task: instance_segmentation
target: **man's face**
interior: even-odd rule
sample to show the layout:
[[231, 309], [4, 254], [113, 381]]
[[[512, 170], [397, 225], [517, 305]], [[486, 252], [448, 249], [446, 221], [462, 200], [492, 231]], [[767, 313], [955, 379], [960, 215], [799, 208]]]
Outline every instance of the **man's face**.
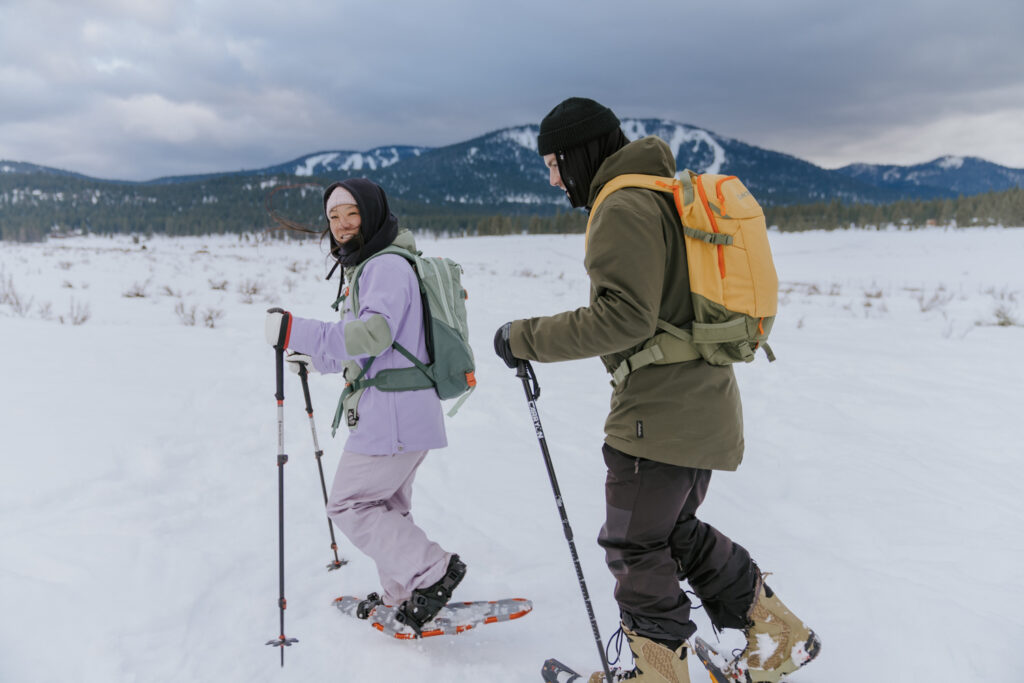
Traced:
[[555, 152], [550, 154], [544, 155], [543, 160], [549, 171], [549, 182], [551, 186], [557, 187], [566, 192], [566, 188], [561, 177], [557, 159]]

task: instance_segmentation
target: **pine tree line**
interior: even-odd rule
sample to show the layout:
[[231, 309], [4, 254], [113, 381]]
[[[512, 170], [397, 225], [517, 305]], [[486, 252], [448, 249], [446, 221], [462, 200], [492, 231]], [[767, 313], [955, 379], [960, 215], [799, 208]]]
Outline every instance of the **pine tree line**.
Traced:
[[800, 231], [813, 229], [862, 228], [883, 228], [890, 225], [918, 228], [930, 225], [954, 225], [961, 227], [999, 225], [1019, 227], [1024, 226], [1024, 188], [1014, 188], [1009, 190], [949, 199], [927, 200], [905, 200], [883, 205], [861, 204], [842, 204], [837, 201], [804, 205], [765, 207], [767, 223], [783, 231]]
[[[87, 233], [107, 234], [122, 233], [184, 235], [256, 232], [280, 227], [266, 211], [265, 203], [271, 190], [254, 182], [242, 184], [235, 178], [214, 178], [203, 182], [155, 184], [103, 183], [44, 174], [12, 176], [0, 175], [0, 241], [38, 241], [50, 234]], [[862, 227], [949, 225], [965, 226], [988, 225], [1024, 226], [1024, 189], [1015, 189], [953, 199], [899, 201], [891, 204], [845, 204], [835, 201], [805, 205], [765, 207], [768, 223], [784, 231]], [[433, 205], [394, 198], [392, 208], [404, 226], [433, 233], [453, 235], [482, 235], [576, 233], [584, 231], [588, 215], [582, 211], [555, 211], [544, 216], [545, 206], [494, 207], [488, 212], [481, 206]], [[301, 187], [274, 195], [272, 208], [284, 217], [315, 230], [325, 229], [321, 190], [307, 178], [295, 180]]]

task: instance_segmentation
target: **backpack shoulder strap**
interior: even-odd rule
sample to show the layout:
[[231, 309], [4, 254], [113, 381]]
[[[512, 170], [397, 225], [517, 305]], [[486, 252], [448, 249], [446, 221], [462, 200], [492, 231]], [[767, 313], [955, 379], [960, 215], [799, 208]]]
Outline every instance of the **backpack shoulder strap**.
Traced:
[[391, 245], [379, 251], [358, 265], [352, 274], [349, 295], [352, 299], [352, 307], [358, 315], [358, 304], [359, 278], [366, 265], [373, 259], [386, 254], [394, 254], [403, 257], [412, 267], [413, 271], [417, 278], [418, 284], [420, 281], [419, 272], [417, 266], [418, 256], [412, 252], [402, 248]]
[[674, 178], [641, 174], [623, 174], [615, 177], [604, 185], [591, 207], [585, 234], [585, 250], [589, 242], [589, 233], [591, 225], [598, 208], [608, 196], [620, 189], [627, 187], [637, 187], [651, 190], [671, 193], [673, 185], [677, 182]]
[[[626, 187], [637, 187], [673, 195], [677, 211], [681, 221], [684, 214], [684, 206], [694, 201], [693, 173], [686, 170], [679, 178], [673, 178], [641, 174], [625, 174], [617, 176], [604, 185], [591, 208], [585, 235], [585, 248], [589, 241], [590, 226], [599, 205], [613, 192]], [[730, 245], [734, 242], [732, 236], [693, 228], [682, 223], [683, 232], [689, 237], [716, 245]]]

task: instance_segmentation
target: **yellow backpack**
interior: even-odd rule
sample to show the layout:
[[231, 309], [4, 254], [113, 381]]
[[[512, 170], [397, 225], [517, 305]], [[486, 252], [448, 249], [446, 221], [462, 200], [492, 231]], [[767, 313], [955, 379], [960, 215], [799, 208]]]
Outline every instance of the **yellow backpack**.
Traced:
[[618, 175], [604, 186], [591, 209], [591, 221], [602, 201], [613, 192], [625, 187], [638, 187], [671, 194], [682, 223], [695, 318], [690, 329], [681, 329], [662, 320], [658, 320], [659, 333], [646, 342], [642, 350], [624, 362], [613, 374], [613, 383], [618, 384], [631, 372], [646, 365], [675, 363], [702, 358], [714, 366], [753, 361], [756, 349], [763, 348], [770, 361], [776, 359], [766, 341], [777, 311], [778, 281], [769, 245], [764, 213], [757, 201], [737, 177], [712, 174], [698, 175], [687, 169], [676, 178], [637, 174]]

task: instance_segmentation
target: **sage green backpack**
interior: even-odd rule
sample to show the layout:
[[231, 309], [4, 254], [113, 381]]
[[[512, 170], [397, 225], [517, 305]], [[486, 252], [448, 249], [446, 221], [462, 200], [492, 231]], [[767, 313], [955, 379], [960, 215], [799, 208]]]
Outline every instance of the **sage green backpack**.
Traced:
[[349, 429], [354, 428], [358, 420], [358, 403], [364, 390], [370, 387], [389, 392], [419, 390], [433, 387], [441, 399], [460, 398], [447, 415], [453, 416], [476, 386], [474, 357], [469, 343], [466, 305], [467, 293], [461, 283], [462, 267], [453, 260], [442, 257], [423, 257], [421, 251], [406, 249], [392, 244], [357, 266], [348, 277], [350, 288], [333, 304], [336, 311], [341, 303], [345, 310], [359, 311], [359, 277], [367, 262], [381, 255], [394, 254], [407, 260], [415, 272], [421, 294], [428, 361], [426, 365], [396, 341], [390, 346], [411, 362], [414, 367], [382, 370], [372, 378], [365, 378], [377, 356], [370, 357], [363, 366], [353, 360], [345, 363], [346, 386], [341, 395], [332, 426], [332, 437], [336, 431], [344, 413]]

